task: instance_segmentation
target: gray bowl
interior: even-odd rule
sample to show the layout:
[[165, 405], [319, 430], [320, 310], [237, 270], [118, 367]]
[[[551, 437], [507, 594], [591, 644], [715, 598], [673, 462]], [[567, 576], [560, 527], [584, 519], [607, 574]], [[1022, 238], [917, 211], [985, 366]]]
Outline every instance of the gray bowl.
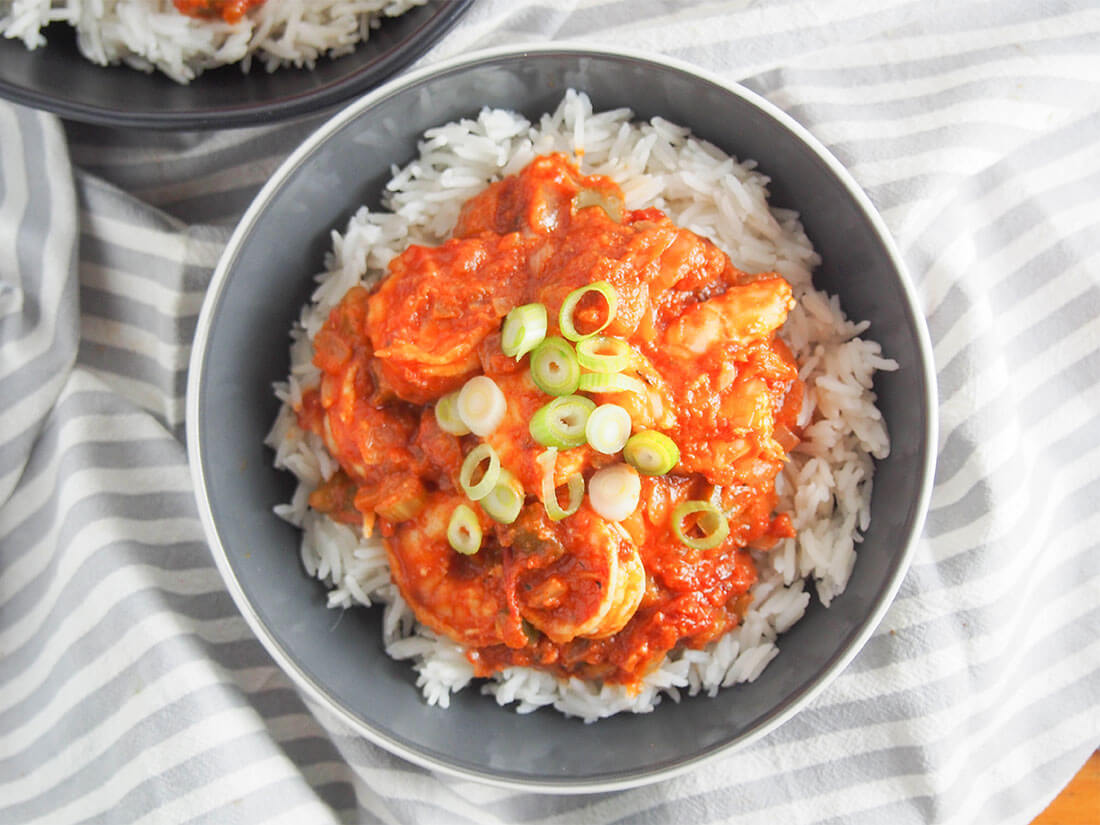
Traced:
[[[554, 46], [483, 53], [411, 74], [383, 86], [335, 116], [289, 158], [252, 204], [224, 253], [201, 313], [189, 377], [188, 442], [198, 501], [214, 557], [242, 613], [271, 654], [304, 691], [372, 741], [420, 765], [471, 778], [546, 792], [587, 792], [632, 786], [663, 778], [761, 736], [797, 712], [854, 657], [882, 616], [901, 581], [928, 502], [935, 449], [935, 393], [927, 333], [899, 257], [872, 205], [836, 160], [797, 123], [756, 95], [681, 64], [612, 51]], [[496, 105], [533, 117], [554, 107], [568, 86], [587, 91], [597, 109], [630, 106], [642, 119], [657, 115], [687, 126], [733, 155], [756, 159], [772, 180], [772, 204], [798, 209], [824, 263], [815, 276], [818, 285], [838, 294], [850, 315], [872, 320], [872, 332], [901, 369], [881, 375], [875, 387], [895, 448], [878, 466], [869, 528], [847, 591], [826, 611], [816, 602], [780, 643], [782, 652], [757, 681], [705, 698], [663, 703], [650, 715], [621, 715], [589, 726], [546, 709], [521, 717], [471, 688], [457, 695], [448, 711], [424, 704], [409, 664], [388, 659], [381, 645], [380, 610], [350, 609], [338, 623], [326, 607], [323, 587], [300, 569], [297, 530], [272, 515], [272, 507], [291, 496], [293, 479], [271, 468], [272, 455], [261, 442], [278, 409], [270, 385], [288, 372], [287, 332], [310, 293], [334, 227], [342, 227], [360, 203], [376, 206], [391, 164], [409, 161], [422, 130]]]

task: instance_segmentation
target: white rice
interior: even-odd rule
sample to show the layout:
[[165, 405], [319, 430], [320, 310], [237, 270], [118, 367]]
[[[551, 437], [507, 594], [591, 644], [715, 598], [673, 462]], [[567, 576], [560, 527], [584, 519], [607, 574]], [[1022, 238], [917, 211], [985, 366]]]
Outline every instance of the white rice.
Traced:
[[391, 582], [380, 541], [307, 510], [307, 493], [337, 469], [318, 438], [299, 429], [290, 405], [319, 380], [309, 341], [350, 286], [377, 282], [389, 261], [411, 242], [437, 244], [449, 234], [464, 200], [543, 153], [582, 150], [581, 172], [611, 176], [625, 191], [628, 210], [657, 205], [677, 223], [713, 240], [744, 271], [778, 271], [792, 284], [798, 301], [781, 333], [797, 357], [806, 390], [801, 422], [808, 427], [777, 482], [781, 510], [789, 513], [799, 535], [756, 557], [760, 576], [743, 624], [704, 650], [677, 651], [648, 676], [637, 695], [619, 686], [560, 680], [543, 671], [514, 667], [483, 683], [482, 690], [523, 713], [546, 705], [590, 721], [623, 711], [650, 712], [665, 694], [675, 699], [754, 680], [778, 652], [777, 637], [801, 618], [810, 599], [809, 581], [826, 607], [844, 589], [856, 559], [855, 547], [868, 525], [874, 459], [887, 457], [890, 443], [871, 388], [874, 371], [897, 369], [875, 342], [861, 337], [868, 324], [847, 321], [836, 297], [814, 290], [810, 273], [819, 261], [794, 212], [767, 207], [767, 179], [750, 160], [740, 163], [667, 121], [633, 122], [629, 109], [594, 113], [587, 97], [569, 90], [556, 111], [534, 124], [510, 112], [486, 109], [476, 118], [427, 130], [417, 159], [394, 172], [384, 199], [388, 212], [358, 211], [343, 234], [332, 232], [333, 247], [310, 303], [292, 333], [291, 376], [275, 388], [284, 405], [267, 441], [276, 451], [275, 465], [295, 472], [300, 484], [292, 501], [277, 508], [280, 515], [303, 528], [302, 561], [309, 573], [327, 582], [331, 608], [377, 603], [385, 604], [384, 641], [391, 657], [411, 660], [426, 701], [444, 707], [474, 676], [460, 646], [418, 625]]
[[386, 17], [396, 17], [428, 0], [269, 0], [232, 25], [219, 20], [200, 20], [178, 13], [171, 0], [0, 0], [0, 35], [10, 39], [20, 39], [32, 50], [47, 43], [42, 30], [51, 23], [64, 22], [76, 28], [79, 50], [90, 60], [101, 65], [122, 63], [144, 71], [159, 70], [180, 83], [187, 83], [206, 69], [238, 62], [247, 71], [254, 60], [270, 71], [287, 65], [312, 68], [322, 56], [336, 57], [351, 52]]

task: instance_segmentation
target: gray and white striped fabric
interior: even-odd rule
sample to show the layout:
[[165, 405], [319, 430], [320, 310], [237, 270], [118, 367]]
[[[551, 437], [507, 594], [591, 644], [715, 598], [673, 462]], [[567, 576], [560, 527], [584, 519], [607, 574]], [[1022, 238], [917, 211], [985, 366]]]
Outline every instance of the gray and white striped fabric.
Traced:
[[233, 224], [266, 177], [317, 122], [207, 134], [160, 134], [89, 127], [0, 103], [0, 823], [213, 823], [449, 822], [1028, 823], [1100, 743], [1100, 201], [1100, 7], [1088, 2], [791, 0], [691, 3], [655, 0], [480, 0], [424, 62], [487, 45], [562, 38], [630, 45], [676, 56], [745, 83], [799, 119], [845, 162], [883, 213], [913, 273], [934, 340], [942, 429], [936, 487], [924, 536], [898, 599], [863, 653], [809, 708], [763, 741], [681, 777], [638, 790], [590, 797], [543, 797], [457, 781], [411, 766], [350, 734], [303, 701], [251, 634], [219, 581], [196, 517], [181, 432], [188, 348], [209, 274]]

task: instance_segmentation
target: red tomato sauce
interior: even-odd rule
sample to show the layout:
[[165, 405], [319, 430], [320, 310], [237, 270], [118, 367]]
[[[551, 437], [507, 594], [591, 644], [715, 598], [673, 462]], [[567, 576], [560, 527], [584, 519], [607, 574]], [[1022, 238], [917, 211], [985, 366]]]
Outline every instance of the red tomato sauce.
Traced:
[[198, 18], [213, 19], [222, 19], [229, 23], [235, 23], [240, 21], [248, 11], [263, 4], [266, 0], [173, 0], [174, 7], [182, 14]]
[[[464, 205], [451, 239], [437, 247], [411, 246], [391, 263], [389, 276], [372, 291], [357, 286], [347, 293], [313, 341], [321, 386], [306, 394], [298, 413], [300, 426], [321, 436], [342, 469], [309, 499], [317, 510], [382, 533], [395, 582], [421, 623], [460, 642], [482, 677], [512, 665], [532, 666], [563, 675], [634, 685], [671, 650], [702, 647], [736, 626], [751, 600], [749, 591], [758, 576], [752, 556], [795, 534], [788, 516], [776, 512], [775, 478], [797, 438], [802, 391], [793, 357], [776, 333], [794, 302], [789, 285], [779, 275], [742, 273], [712, 242], [676, 226], [659, 210], [624, 211], [622, 191], [608, 178], [582, 176], [567, 158], [552, 154], [490, 187]], [[590, 394], [596, 403], [615, 402], [629, 411], [635, 430], [656, 429], [674, 439], [681, 459], [667, 476], [643, 477], [639, 507], [621, 523], [608, 523], [585, 502], [577, 513], [555, 523], [540, 500], [542, 448], [527, 430], [533, 412], [550, 400], [530, 382], [527, 357], [517, 361], [500, 353], [501, 320], [515, 305], [544, 303], [554, 335], [562, 301], [574, 289], [603, 279], [617, 291], [618, 311], [603, 334], [623, 339], [640, 355], [634, 369], [647, 391]], [[479, 373], [491, 377], [505, 394], [509, 408], [498, 430], [485, 438], [522, 485], [527, 498], [515, 523], [498, 525], [465, 498], [458, 479], [462, 460], [483, 439], [447, 434], [436, 423], [433, 403]], [[718, 502], [731, 530], [714, 549], [696, 550], [676, 539], [669, 516], [680, 501]], [[447, 519], [460, 502], [475, 509], [484, 537], [476, 556], [453, 551], [445, 538]], [[559, 451], [557, 484], [571, 471], [588, 478], [599, 468], [621, 460], [583, 446]], [[606, 302], [589, 293], [576, 312], [578, 329], [594, 329], [606, 318]]]

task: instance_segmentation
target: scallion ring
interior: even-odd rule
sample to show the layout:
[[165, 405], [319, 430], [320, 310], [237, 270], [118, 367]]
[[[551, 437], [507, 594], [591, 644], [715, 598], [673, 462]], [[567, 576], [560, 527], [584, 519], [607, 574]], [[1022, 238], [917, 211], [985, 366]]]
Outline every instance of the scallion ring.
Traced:
[[458, 391], [446, 395], [437, 400], [434, 409], [435, 417], [440, 429], [447, 433], [457, 436], [469, 434], [470, 430], [458, 415], [457, 406]]
[[631, 515], [637, 508], [640, 500], [641, 486], [637, 470], [620, 462], [600, 469], [589, 479], [588, 490], [589, 500], [593, 510], [599, 515], [610, 521], [622, 521]]
[[505, 355], [519, 360], [538, 345], [545, 338], [547, 330], [547, 312], [544, 305], [535, 303], [514, 307], [506, 316], [502, 330], [501, 347]]
[[[711, 549], [720, 545], [729, 535], [729, 521], [713, 503], [699, 500], [688, 500], [674, 507], [671, 517], [671, 527], [674, 534], [681, 543], [689, 547], [702, 550]], [[691, 525], [687, 524], [688, 518], [698, 514]], [[699, 533], [689, 535], [688, 530]]]
[[454, 510], [448, 523], [447, 536], [450, 546], [457, 552], [464, 555], [472, 555], [479, 551], [482, 540], [482, 531], [475, 512], [468, 506], [460, 503]]
[[680, 461], [680, 451], [673, 440], [662, 433], [652, 430], [645, 430], [630, 437], [623, 450], [624, 459], [642, 474], [653, 476], [665, 475]]
[[569, 500], [565, 508], [561, 508], [555, 483], [555, 474], [557, 449], [552, 447], [546, 450], [536, 461], [543, 467], [542, 488], [542, 498], [547, 514], [552, 520], [557, 521], [575, 513], [579, 509], [584, 493], [584, 481], [580, 473], [573, 473], [567, 480]]
[[553, 396], [566, 396], [576, 391], [581, 377], [580, 366], [575, 352], [570, 344], [560, 337], [553, 336], [545, 339], [532, 351], [530, 358], [530, 368], [532, 380], [541, 391]]
[[580, 377], [578, 384], [578, 390], [585, 392], [602, 393], [631, 392], [638, 394], [643, 394], [647, 391], [644, 383], [636, 377], [620, 373], [586, 373]]
[[482, 437], [489, 435], [498, 427], [507, 409], [507, 403], [502, 392], [492, 379], [483, 374], [469, 379], [459, 392], [456, 402], [456, 409], [459, 417], [472, 433]]
[[584, 433], [586, 441], [594, 450], [609, 455], [613, 455], [623, 449], [631, 435], [632, 423], [629, 413], [623, 407], [613, 404], [604, 404], [595, 408], [588, 417]]
[[[567, 295], [559, 313], [559, 325], [563, 336], [571, 341], [577, 342], [591, 338], [598, 334], [608, 327], [615, 318], [617, 310], [618, 296], [616, 290], [608, 281], [600, 280], [574, 290]], [[577, 306], [583, 297], [590, 292], [596, 292], [603, 296], [607, 304], [607, 313], [604, 322], [596, 329], [589, 333], [582, 334], [576, 328], [573, 316]]]
[[594, 402], [584, 396], [570, 395], [556, 398], [537, 410], [529, 423], [529, 430], [533, 438], [543, 446], [561, 449], [567, 449], [583, 445], [586, 440], [586, 426], [589, 418], [596, 406]]
[[578, 360], [582, 368], [597, 373], [618, 373], [630, 366], [633, 353], [628, 343], [622, 339], [602, 336], [597, 336], [580, 341], [576, 345], [576, 351]]
[[516, 520], [522, 507], [525, 497], [523, 487], [510, 471], [503, 469], [497, 482], [490, 493], [479, 501], [481, 508], [493, 519], [499, 523], [510, 524]]
[[[483, 443], [473, 449], [466, 457], [461, 467], [459, 479], [462, 489], [471, 500], [478, 501], [490, 493], [497, 483], [501, 474], [501, 467], [498, 455], [490, 445]], [[473, 478], [479, 466], [487, 460], [488, 464], [479, 481], [475, 485]]]

